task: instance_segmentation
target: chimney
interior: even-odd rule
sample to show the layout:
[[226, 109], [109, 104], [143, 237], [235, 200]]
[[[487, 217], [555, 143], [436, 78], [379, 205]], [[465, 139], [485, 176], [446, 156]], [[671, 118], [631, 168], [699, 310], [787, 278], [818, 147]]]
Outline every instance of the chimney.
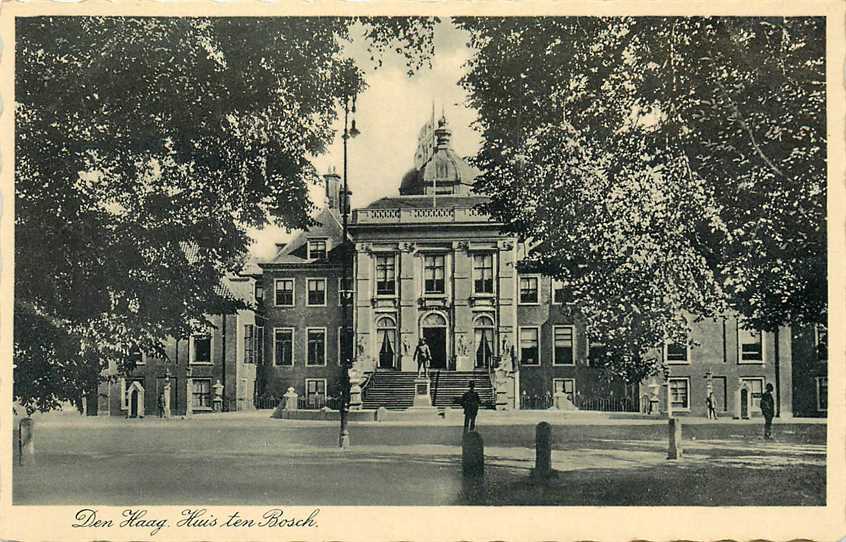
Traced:
[[326, 206], [330, 209], [334, 209], [339, 210], [342, 202], [340, 201], [342, 189], [341, 182], [341, 178], [337, 173], [334, 167], [330, 167], [329, 171], [324, 175], [326, 194]]

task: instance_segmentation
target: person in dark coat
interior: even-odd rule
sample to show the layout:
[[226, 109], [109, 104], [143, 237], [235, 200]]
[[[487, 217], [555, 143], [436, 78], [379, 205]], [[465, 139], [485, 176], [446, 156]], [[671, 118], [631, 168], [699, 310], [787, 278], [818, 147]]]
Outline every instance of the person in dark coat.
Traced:
[[760, 409], [765, 421], [764, 430], [764, 438], [768, 440], [772, 439], [772, 423], [775, 412], [774, 400], [772, 395], [773, 387], [769, 382], [766, 386], [766, 390], [762, 395], [760, 401]]
[[481, 402], [481, 400], [478, 394], [475, 390], [475, 385], [473, 381], [469, 381], [469, 390], [463, 394], [459, 401], [464, 410], [464, 432], [475, 431], [475, 422]]

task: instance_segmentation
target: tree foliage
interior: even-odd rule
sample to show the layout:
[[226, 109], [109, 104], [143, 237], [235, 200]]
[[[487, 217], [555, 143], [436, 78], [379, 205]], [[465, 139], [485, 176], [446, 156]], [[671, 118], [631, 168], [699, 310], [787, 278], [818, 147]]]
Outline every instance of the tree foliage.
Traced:
[[469, 32], [475, 52], [463, 81], [485, 140], [476, 161], [483, 173], [476, 188], [492, 198], [489, 210], [515, 232], [537, 244], [528, 264], [563, 281], [570, 312], [584, 319], [597, 339], [606, 341], [610, 369], [636, 380], [654, 370], [660, 360], [643, 358], [647, 349], [669, 340], [685, 340], [689, 315], [709, 317], [730, 308], [742, 314], [746, 326], [768, 330], [796, 322], [826, 322], [826, 233], [825, 20], [820, 18], [660, 18], [459, 18], [457, 24]]
[[224, 275], [240, 268], [249, 245], [246, 229], [272, 223], [289, 228], [307, 226], [312, 209], [307, 187], [320, 179], [310, 161], [330, 144], [340, 100], [364, 87], [363, 72], [343, 53], [352, 25], [361, 25], [376, 56], [398, 43], [412, 43], [417, 48], [403, 52], [411, 67], [424, 66], [435, 20], [422, 18], [194, 18], [42, 17], [16, 20], [16, 141], [15, 397], [30, 407], [50, 408], [58, 401], [77, 397], [81, 384], [110, 360], [121, 362], [134, 345], [153, 352], [166, 336], [186, 336], [205, 316], [232, 305], [219, 286]]

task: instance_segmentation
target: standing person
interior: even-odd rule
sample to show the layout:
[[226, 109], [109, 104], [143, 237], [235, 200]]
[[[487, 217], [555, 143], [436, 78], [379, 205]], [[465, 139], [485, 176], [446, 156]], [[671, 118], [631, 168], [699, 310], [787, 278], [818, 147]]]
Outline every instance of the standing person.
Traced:
[[424, 338], [420, 337], [419, 341], [414, 354], [413, 359], [418, 363], [418, 372], [417, 370], [418, 377], [421, 373], [428, 374], [428, 369], [431, 356], [429, 348]]
[[708, 419], [712, 419], [717, 420], [718, 418], [716, 411], [714, 397], [713, 392], [709, 392], [708, 396], [707, 396], [706, 400], [708, 411]]
[[772, 423], [775, 412], [774, 401], [772, 394], [773, 388], [772, 384], [768, 383], [766, 385], [766, 390], [762, 395], [760, 401], [760, 406], [761, 412], [765, 420], [764, 431], [764, 438], [768, 440], [772, 440]]
[[481, 402], [479, 395], [474, 390], [475, 385], [473, 381], [470, 381], [468, 391], [464, 393], [459, 402], [463, 407], [465, 416], [464, 421], [464, 433], [471, 431], [475, 431], [475, 422]]
[[158, 400], [157, 404], [158, 410], [158, 414], [160, 418], [164, 418], [164, 410], [165, 410], [164, 406], [165, 400], [164, 396], [164, 392], [161, 392], [158, 396]]

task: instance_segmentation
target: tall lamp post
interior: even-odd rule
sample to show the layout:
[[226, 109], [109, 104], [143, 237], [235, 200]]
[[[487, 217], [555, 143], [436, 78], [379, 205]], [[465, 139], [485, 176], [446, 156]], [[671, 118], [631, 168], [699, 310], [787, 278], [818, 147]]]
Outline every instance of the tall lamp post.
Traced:
[[345, 96], [344, 105], [344, 130], [342, 135], [343, 145], [343, 194], [340, 201], [342, 216], [342, 288], [343, 288], [341, 305], [342, 315], [341, 323], [344, 337], [343, 346], [341, 354], [343, 358], [341, 366], [341, 390], [339, 447], [345, 449], [349, 447], [348, 412], [349, 412], [350, 386], [349, 371], [352, 366], [351, 355], [353, 351], [352, 344], [352, 326], [348, 324], [349, 320], [348, 315], [353, 290], [349, 287], [350, 277], [350, 260], [351, 256], [350, 243], [348, 238], [349, 206], [348, 167], [348, 140], [360, 134], [355, 122], [356, 102], [356, 96]]

